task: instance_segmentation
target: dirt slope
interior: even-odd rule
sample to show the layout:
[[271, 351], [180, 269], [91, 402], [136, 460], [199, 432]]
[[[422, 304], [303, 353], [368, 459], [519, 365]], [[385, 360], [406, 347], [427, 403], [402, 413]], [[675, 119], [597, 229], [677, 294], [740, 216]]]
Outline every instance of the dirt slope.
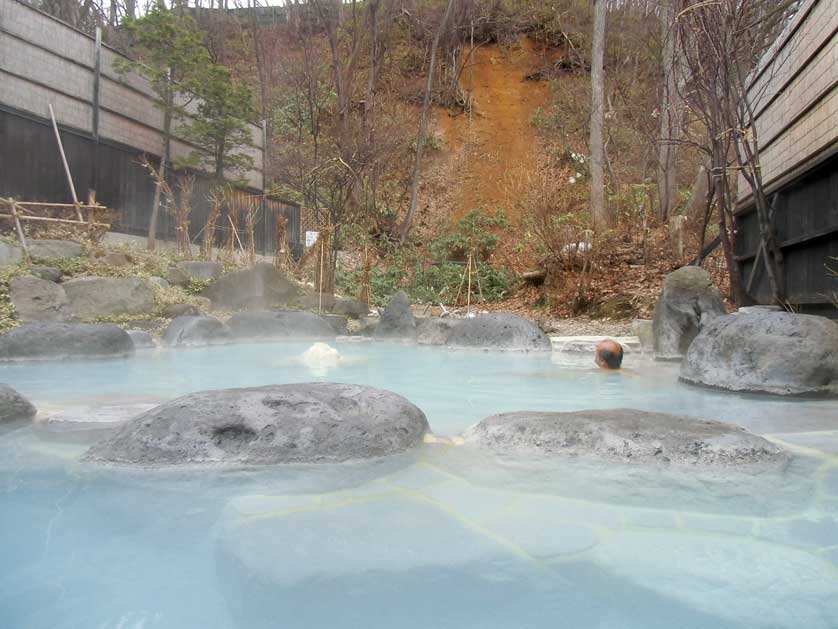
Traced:
[[[492, 212], [501, 207], [514, 219], [514, 208], [510, 198], [512, 181], [534, 167], [538, 156], [539, 144], [532, 120], [538, 109], [548, 103], [549, 87], [546, 82], [526, 80], [526, 76], [544, 65], [544, 54], [530, 39], [522, 39], [517, 46], [510, 47], [486, 46], [475, 49], [473, 69], [473, 112], [453, 116], [443, 109], [436, 112], [436, 132], [442, 146], [440, 154], [431, 169], [433, 176], [445, 179], [435, 183], [446, 187], [448, 211], [454, 220], [474, 208]], [[461, 87], [467, 92], [472, 74], [467, 67], [461, 78]]]

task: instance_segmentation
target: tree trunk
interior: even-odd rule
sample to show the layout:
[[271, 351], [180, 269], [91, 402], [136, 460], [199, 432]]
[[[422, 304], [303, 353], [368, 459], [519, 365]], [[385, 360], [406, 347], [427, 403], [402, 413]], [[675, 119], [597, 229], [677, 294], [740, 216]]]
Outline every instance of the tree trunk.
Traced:
[[399, 242], [404, 243], [410, 231], [416, 208], [418, 189], [427, 123], [428, 113], [431, 97], [437, 50], [442, 34], [445, 30], [454, 5], [455, 0], [448, 0], [447, 6], [434, 38], [432, 45], [430, 61], [424, 96], [419, 128], [417, 136], [417, 144], [411, 182], [411, 195], [407, 213], [404, 220], [399, 228]]
[[158, 173], [158, 182], [155, 189], [153, 204], [149, 222], [149, 229], [147, 241], [147, 249], [152, 252], [156, 247], [156, 233], [162, 192], [161, 188], [165, 178], [166, 165], [170, 158], [170, 146], [173, 100], [172, 90], [170, 81], [171, 75], [171, 71], [169, 71], [169, 78], [167, 82], [166, 101], [164, 113], [164, 146]]
[[677, 57], [678, 53], [677, 30], [674, 26], [675, 17], [674, 0], [663, 0], [661, 7], [661, 34], [663, 46], [662, 58], [663, 78], [663, 88], [660, 111], [660, 130], [657, 183], [659, 197], [658, 218], [661, 222], [666, 221], [677, 203], [677, 181], [676, 162], [682, 129], [681, 99], [678, 87], [678, 70]]
[[607, 8], [606, 0], [594, 0], [594, 25], [592, 45], [591, 69], [592, 100], [590, 130], [591, 180], [591, 209], [594, 228], [599, 230], [607, 226], [609, 222], [609, 216], [606, 207], [604, 173], [604, 143], [603, 139], [604, 119], [604, 60], [606, 17]]

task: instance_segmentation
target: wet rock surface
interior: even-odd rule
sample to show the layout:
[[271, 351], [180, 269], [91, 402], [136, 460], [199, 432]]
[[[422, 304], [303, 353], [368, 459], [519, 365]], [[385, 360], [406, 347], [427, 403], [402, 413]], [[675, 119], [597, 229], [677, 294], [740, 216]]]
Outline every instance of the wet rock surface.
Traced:
[[163, 336], [163, 344], [174, 347], [202, 346], [229, 343], [231, 339], [230, 330], [226, 325], [217, 319], [207, 316], [181, 316], [176, 318], [170, 323]]
[[452, 331], [462, 320], [447, 317], [443, 318], [435, 317], [420, 319], [417, 324], [416, 333], [416, 340], [418, 344], [433, 345], [444, 345]]
[[12, 387], [6, 384], [0, 384], [0, 422], [31, 419], [36, 415], [37, 411], [34, 405]]
[[691, 344], [680, 370], [680, 379], [690, 383], [730, 390], [788, 395], [808, 394], [838, 396], [838, 323], [822, 317], [761, 309], [717, 318], [707, 325]]
[[380, 316], [379, 321], [374, 333], [375, 338], [381, 340], [416, 340], [416, 322], [411, 309], [408, 295], [403, 291], [399, 291], [391, 300]]
[[46, 322], [27, 323], [0, 336], [0, 361], [7, 360], [82, 358], [122, 357], [134, 354], [134, 345], [129, 335], [115, 324], [89, 324]]
[[767, 465], [773, 467], [783, 467], [790, 459], [785, 451], [765, 439], [734, 425], [720, 422], [631, 409], [609, 409], [572, 412], [516, 412], [499, 414], [486, 418], [464, 433], [465, 441], [503, 454], [528, 455], [587, 456], [629, 463], [711, 466]]
[[699, 267], [689, 266], [678, 269], [666, 277], [661, 296], [654, 310], [652, 327], [653, 331], [655, 357], [664, 360], [680, 360], [686, 353], [690, 344], [698, 334], [701, 328], [714, 318], [726, 314], [724, 303], [708, 272]]
[[519, 316], [507, 313], [490, 313], [467, 319], [463, 319], [451, 332], [445, 344], [450, 347], [461, 348], [488, 349], [525, 351], [550, 351], [552, 348], [550, 340], [535, 324]]
[[232, 337], [238, 340], [259, 339], [274, 339], [278, 340], [291, 339], [309, 340], [314, 339], [330, 339], [336, 336], [335, 329], [329, 321], [313, 313], [301, 311], [259, 311], [238, 313], [232, 316], [227, 323], [231, 331]]
[[425, 415], [405, 398], [388, 391], [355, 385], [323, 383], [309, 383], [211, 391], [192, 394], [159, 406], [133, 419], [110, 438], [92, 447], [85, 456], [87, 460], [137, 465], [170, 465], [192, 463], [274, 464], [279, 463], [328, 463], [382, 456], [403, 451], [421, 444], [428, 427]]

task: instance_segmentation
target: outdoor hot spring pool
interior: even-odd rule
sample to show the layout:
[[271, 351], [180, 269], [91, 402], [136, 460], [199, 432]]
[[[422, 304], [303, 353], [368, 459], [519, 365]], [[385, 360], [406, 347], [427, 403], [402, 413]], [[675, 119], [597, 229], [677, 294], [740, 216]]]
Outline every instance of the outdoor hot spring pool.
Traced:
[[537, 462], [492, 455], [439, 439], [410, 454], [351, 464], [254, 468], [190, 467], [136, 470], [78, 462], [93, 436], [44, 429], [42, 424], [16, 425], [0, 434], [0, 627], [12, 629], [104, 628], [461, 629], [838, 628], [838, 402], [733, 395], [678, 384], [676, 367], [629, 356], [621, 374], [597, 370], [589, 357], [461, 351], [347, 341], [335, 343], [345, 360], [334, 369], [308, 368], [298, 358], [311, 343], [250, 344], [187, 350], [149, 350], [130, 359], [7, 364], [0, 366], [0, 378], [31, 399], [43, 414], [86, 407], [160, 401], [196, 390], [322, 380], [372, 385], [400, 393], [424, 410], [436, 435], [452, 436], [484, 417], [502, 411], [630, 407], [732, 421], [782, 444], [795, 454], [784, 472], [702, 471], [583, 461]]

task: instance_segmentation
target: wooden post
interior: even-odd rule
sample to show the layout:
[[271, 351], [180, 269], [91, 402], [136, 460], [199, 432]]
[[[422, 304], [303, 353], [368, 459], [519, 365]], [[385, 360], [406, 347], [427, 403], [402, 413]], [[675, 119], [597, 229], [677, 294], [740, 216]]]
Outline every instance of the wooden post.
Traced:
[[101, 28], [97, 26], [95, 30], [94, 69], [92, 103], [92, 137], [93, 135], [91, 177], [89, 189], [94, 197], [98, 181], [99, 157], [100, 95], [102, 32]]
[[54, 132], [68, 183], [71, 193], [73, 202], [76, 207], [77, 216], [79, 221], [85, 222], [79, 207], [79, 203], [75, 188], [60, 136], [53, 108], [50, 102], [48, 106]]

